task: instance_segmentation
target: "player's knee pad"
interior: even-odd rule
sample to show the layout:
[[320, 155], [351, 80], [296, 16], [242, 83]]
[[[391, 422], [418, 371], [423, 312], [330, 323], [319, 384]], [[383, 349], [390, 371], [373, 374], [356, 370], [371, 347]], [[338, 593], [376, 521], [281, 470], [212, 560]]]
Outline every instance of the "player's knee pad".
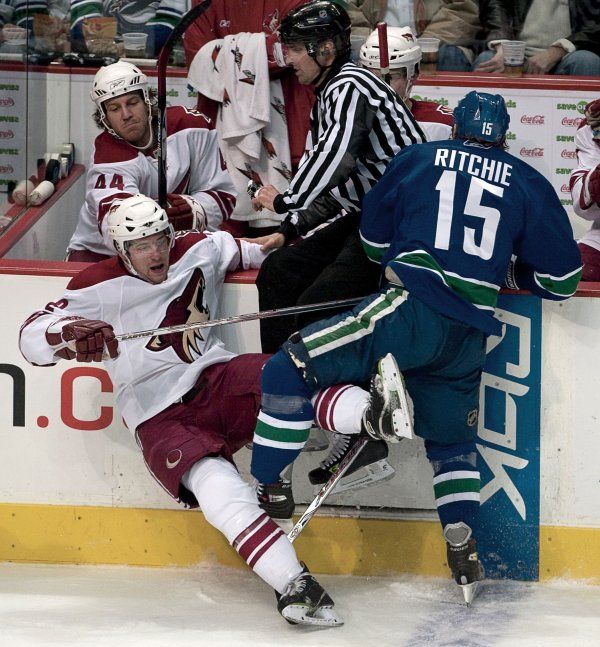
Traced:
[[279, 350], [267, 363], [264, 367], [261, 380], [262, 396], [261, 400], [262, 410], [275, 417], [290, 416], [295, 419], [303, 419], [312, 420], [314, 412], [310, 399], [311, 393], [299, 371], [288, 356]]
[[264, 512], [259, 508], [255, 493], [251, 487], [245, 482], [232, 464], [222, 457], [207, 457], [195, 463], [184, 475], [182, 479], [183, 485], [193, 492], [206, 519], [210, 524], [224, 534], [230, 543], [243, 531], [254, 523]]

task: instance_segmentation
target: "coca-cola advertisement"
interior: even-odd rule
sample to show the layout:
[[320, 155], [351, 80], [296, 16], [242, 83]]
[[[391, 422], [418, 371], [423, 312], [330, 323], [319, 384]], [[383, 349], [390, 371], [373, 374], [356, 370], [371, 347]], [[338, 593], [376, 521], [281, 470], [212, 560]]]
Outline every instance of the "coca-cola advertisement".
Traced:
[[532, 115], [528, 115], [524, 114], [521, 118], [521, 123], [531, 125], [544, 125], [545, 121], [545, 116], [540, 114]]
[[536, 157], [544, 157], [544, 149], [540, 147], [530, 148], [526, 148], [521, 148], [519, 153], [521, 157], [529, 158]]
[[564, 126], [566, 126], [578, 128], [583, 120], [583, 118], [581, 117], [563, 117], [561, 124]]

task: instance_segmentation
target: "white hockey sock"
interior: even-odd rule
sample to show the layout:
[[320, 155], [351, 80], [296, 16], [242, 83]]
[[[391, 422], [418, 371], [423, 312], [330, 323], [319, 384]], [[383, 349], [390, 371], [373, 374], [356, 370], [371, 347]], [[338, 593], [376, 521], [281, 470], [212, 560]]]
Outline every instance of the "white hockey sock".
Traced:
[[312, 397], [312, 403], [315, 410], [315, 420], [317, 425], [323, 429], [344, 434], [358, 434], [361, 429], [362, 416], [368, 404], [369, 393], [363, 389], [354, 385], [340, 384], [319, 391]]
[[182, 477], [182, 484], [194, 494], [207, 521], [224, 535], [250, 567], [270, 586], [281, 593], [285, 588], [288, 582], [302, 571], [302, 567], [297, 558], [294, 548], [278, 525], [259, 507], [255, 492], [242, 478], [233, 465], [222, 457], [207, 457], [194, 464]]

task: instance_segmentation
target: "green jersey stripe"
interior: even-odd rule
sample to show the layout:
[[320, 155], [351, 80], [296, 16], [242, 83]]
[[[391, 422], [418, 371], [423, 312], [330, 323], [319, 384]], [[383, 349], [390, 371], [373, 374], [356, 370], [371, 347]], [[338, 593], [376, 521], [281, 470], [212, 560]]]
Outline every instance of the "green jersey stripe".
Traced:
[[446, 273], [443, 269], [431, 255], [424, 252], [408, 252], [399, 255], [395, 260], [406, 265], [434, 272], [445, 285], [478, 308], [493, 310], [497, 302], [499, 287], [493, 284], [463, 277], [453, 273]]
[[535, 281], [541, 288], [555, 295], [567, 297], [574, 294], [581, 278], [582, 272], [582, 268], [579, 268], [578, 270], [564, 277], [553, 277], [549, 275], [542, 275], [535, 272]]

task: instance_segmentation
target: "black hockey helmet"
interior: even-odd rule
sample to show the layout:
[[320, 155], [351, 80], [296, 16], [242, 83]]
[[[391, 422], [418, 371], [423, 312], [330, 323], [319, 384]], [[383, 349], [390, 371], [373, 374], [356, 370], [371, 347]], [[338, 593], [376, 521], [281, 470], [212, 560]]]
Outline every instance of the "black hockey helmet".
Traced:
[[282, 19], [279, 31], [281, 42], [285, 44], [296, 42], [303, 42], [310, 56], [316, 57], [319, 44], [326, 40], [332, 40], [336, 48], [336, 56], [348, 55], [351, 50], [350, 38], [351, 28], [351, 23], [348, 13], [338, 4], [329, 0], [313, 0], [290, 12]]

